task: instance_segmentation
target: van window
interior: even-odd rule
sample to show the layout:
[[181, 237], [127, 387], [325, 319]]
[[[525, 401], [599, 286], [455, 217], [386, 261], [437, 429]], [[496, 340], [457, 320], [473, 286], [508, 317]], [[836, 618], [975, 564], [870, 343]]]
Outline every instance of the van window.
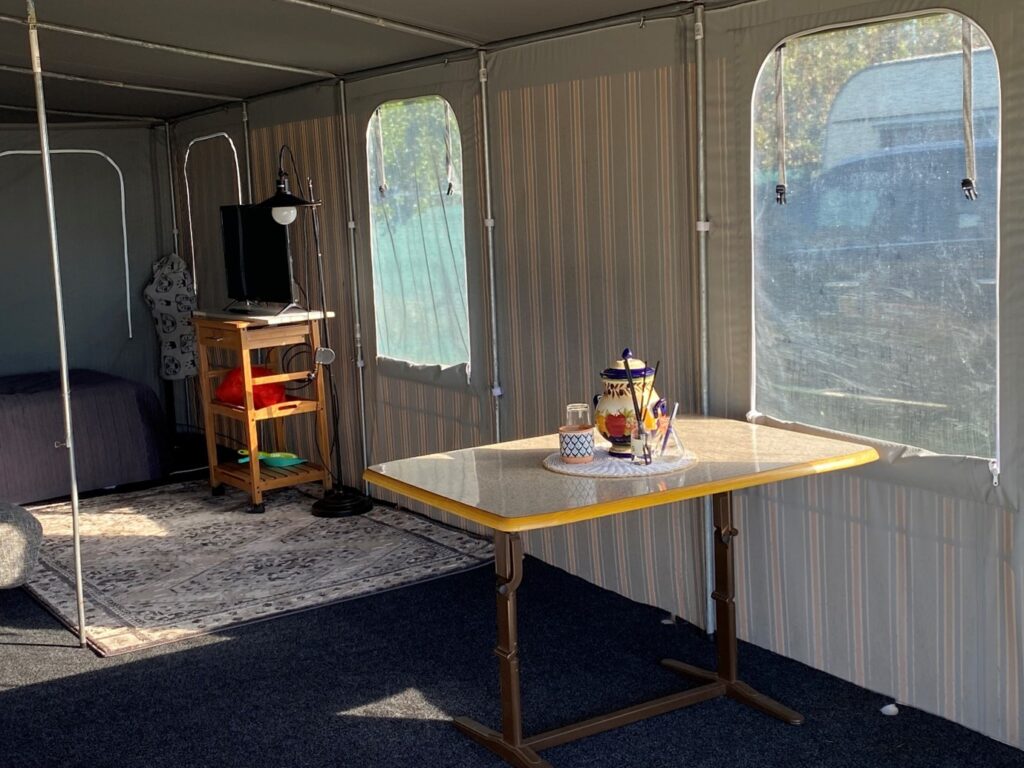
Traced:
[[[995, 456], [997, 409], [997, 252], [999, 84], [995, 56], [984, 33], [972, 26], [972, 88], [977, 200], [967, 199], [960, 185], [966, 174], [962, 16], [942, 13], [817, 33], [787, 41], [782, 53], [783, 99], [775, 100], [777, 55], [769, 56], [755, 87], [753, 149], [754, 409], [777, 418], [956, 455]], [[783, 162], [779, 160], [778, 109], [785, 115]], [[786, 203], [775, 201], [781, 166], [785, 167]]]
[[368, 124], [366, 136], [375, 325], [378, 355], [415, 364], [448, 366], [469, 363], [469, 329], [461, 145], [459, 126], [449, 103], [438, 95], [386, 102], [378, 107]]

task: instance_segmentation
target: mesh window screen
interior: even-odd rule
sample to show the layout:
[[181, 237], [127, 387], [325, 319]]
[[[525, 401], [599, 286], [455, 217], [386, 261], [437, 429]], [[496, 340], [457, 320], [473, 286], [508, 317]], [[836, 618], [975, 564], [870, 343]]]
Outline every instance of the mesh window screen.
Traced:
[[[999, 90], [996, 62], [985, 36], [953, 13], [946, 13], [830, 31], [791, 40], [767, 60], [757, 83], [753, 102], [755, 410], [773, 417], [915, 446], [939, 453], [990, 457], [996, 454], [997, 378], [997, 237]], [[966, 194], [970, 174], [978, 199]]]
[[384, 103], [375, 112], [367, 128], [368, 167], [375, 320], [378, 355], [417, 364], [447, 366], [469, 362], [469, 332], [461, 148], [459, 126], [446, 100], [432, 96]]

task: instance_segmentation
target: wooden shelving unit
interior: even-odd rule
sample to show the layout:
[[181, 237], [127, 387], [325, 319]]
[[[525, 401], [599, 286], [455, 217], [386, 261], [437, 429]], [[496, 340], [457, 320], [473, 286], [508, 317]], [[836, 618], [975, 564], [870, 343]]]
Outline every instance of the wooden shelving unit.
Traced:
[[[326, 491], [330, 486], [329, 472], [321, 465], [311, 462], [285, 468], [271, 467], [259, 461], [259, 422], [272, 421], [275, 450], [286, 450], [283, 419], [300, 414], [315, 414], [320, 457], [329, 457], [328, 426], [323, 378], [318, 376], [312, 386], [315, 399], [291, 398], [279, 403], [261, 408], [254, 407], [254, 388], [262, 384], [306, 381], [309, 372], [277, 373], [270, 376], [253, 376], [252, 351], [267, 350], [267, 365], [272, 369], [281, 369], [282, 349], [297, 345], [308, 345], [312, 351], [320, 346], [319, 313], [303, 313], [301, 321], [284, 318], [235, 318], [197, 313], [193, 320], [197, 334], [200, 384], [209, 468], [209, 482], [215, 494], [227, 485], [246, 491], [250, 496], [252, 512], [263, 512], [263, 492], [305, 483], [320, 482]], [[231, 371], [232, 367], [213, 367], [208, 356], [211, 350], [225, 350], [233, 354], [242, 370], [244, 402], [241, 406], [215, 400], [215, 382]], [[216, 421], [218, 417], [237, 421], [242, 424], [250, 461], [245, 463], [230, 462], [222, 464], [217, 460]]]

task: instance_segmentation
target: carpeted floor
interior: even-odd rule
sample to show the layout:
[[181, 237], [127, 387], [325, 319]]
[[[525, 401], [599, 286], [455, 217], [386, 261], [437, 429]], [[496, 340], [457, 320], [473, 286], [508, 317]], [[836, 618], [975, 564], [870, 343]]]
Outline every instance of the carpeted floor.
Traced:
[[[205, 481], [167, 485], [127, 493], [101, 495], [82, 501], [80, 513], [88, 640], [103, 656], [126, 652], [411, 584], [489, 563], [493, 552], [489, 542], [417, 516], [380, 506], [358, 517], [324, 519], [311, 516], [311, 498], [297, 489], [282, 490], [269, 496], [265, 515], [246, 514], [248, 496], [234, 489], [213, 498]], [[74, 594], [70, 503], [35, 506], [31, 511], [44, 525], [44, 538], [39, 565], [30, 582], [30, 589], [70, 626], [77, 624]]]
[[[422, 584], [156, 648], [106, 659], [67, 646], [73, 638], [22, 590], [0, 592], [0, 765], [4, 768], [171, 768], [192, 767], [498, 768], [504, 764], [454, 731], [448, 719], [466, 713], [493, 725], [498, 722], [492, 571], [482, 568]], [[664, 768], [802, 766], [1024, 767], [1024, 753], [905, 706], [897, 717], [885, 718], [878, 711], [887, 699], [767, 652], [741, 643], [741, 674], [752, 684], [806, 714], [805, 726], [786, 726], [723, 698], [543, 752], [555, 768]], [[604, 591], [530, 558], [520, 595], [521, 641], [526, 728], [533, 732], [675, 690], [680, 681], [654, 662], [672, 655], [707, 667], [714, 661], [711, 644], [688, 624], [662, 625], [663, 613]]]

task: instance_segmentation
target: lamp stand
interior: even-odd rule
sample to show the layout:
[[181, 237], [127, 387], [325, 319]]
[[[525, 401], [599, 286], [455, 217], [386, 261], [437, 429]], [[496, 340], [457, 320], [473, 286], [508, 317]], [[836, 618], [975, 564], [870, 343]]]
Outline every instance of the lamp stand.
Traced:
[[[330, 457], [333, 462], [332, 474], [333, 486], [323, 497], [312, 505], [312, 514], [317, 517], [326, 518], [340, 518], [363, 514], [373, 508], [373, 501], [357, 489], [343, 485], [342, 480], [341, 460], [339, 438], [340, 430], [337, 394], [334, 384], [332, 372], [329, 365], [324, 366], [327, 378], [331, 412], [331, 421], [334, 431], [334, 438], [329, 449]], [[327, 348], [332, 349], [326, 307], [326, 290], [319, 224], [316, 207], [312, 207], [312, 225], [321, 302], [322, 316], [321, 320], [323, 341]], [[311, 178], [307, 182], [309, 189], [310, 199], [314, 199]]]

